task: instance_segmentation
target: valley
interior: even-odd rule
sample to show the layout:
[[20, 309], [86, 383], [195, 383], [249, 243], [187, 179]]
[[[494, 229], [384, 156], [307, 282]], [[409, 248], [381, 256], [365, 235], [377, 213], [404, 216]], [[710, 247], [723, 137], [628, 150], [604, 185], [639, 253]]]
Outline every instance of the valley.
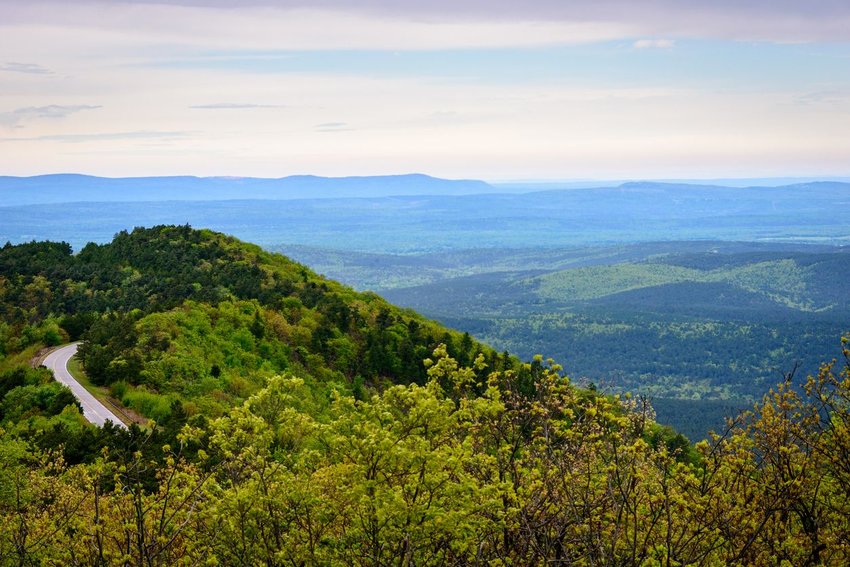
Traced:
[[540, 352], [559, 360], [578, 383], [593, 384], [604, 390], [649, 395], [654, 401], [659, 419], [696, 440], [724, 427], [724, 419], [752, 405], [781, 377], [796, 367], [799, 381], [816, 372], [821, 361], [828, 359], [850, 326], [850, 305], [845, 283], [850, 275], [850, 249], [844, 247], [730, 242], [669, 242], [567, 249], [474, 250], [443, 254], [391, 256], [364, 255], [294, 247], [281, 249], [318, 270], [360, 288], [371, 286], [394, 303], [411, 307], [454, 328], [463, 329], [495, 348], [512, 352], [527, 360]]
[[[830, 359], [850, 320], [846, 290], [849, 228], [842, 203], [850, 202], [850, 184], [832, 181], [772, 187], [726, 187], [644, 182], [608, 187], [545, 190], [512, 185], [509, 192], [483, 194], [403, 195], [427, 183], [435, 191], [487, 190], [487, 184], [454, 185], [427, 177], [346, 180], [340, 188], [307, 200], [302, 193], [285, 193], [283, 182], [254, 180], [244, 185], [213, 180], [163, 178], [147, 188], [138, 180], [103, 181], [89, 193], [74, 191], [80, 177], [66, 191], [76, 202], [1, 207], [0, 241], [21, 242], [44, 239], [68, 242], [78, 251], [89, 242], [104, 243], [128, 227], [166, 223], [213, 228], [260, 244], [267, 250], [282, 253], [358, 290], [370, 290], [526, 361], [536, 354], [554, 357], [576, 381], [613, 392], [630, 392], [652, 396], [662, 422], [671, 424], [695, 441], [724, 426], [724, 418], [752, 405], [774, 382], [797, 365], [799, 379], [817, 371], [820, 361]], [[171, 183], [188, 183], [196, 192], [179, 201], [95, 202], [110, 190], [135, 191], [133, 199], [154, 198]], [[376, 187], [377, 197], [339, 198], [347, 183], [352, 187]], [[217, 201], [201, 201], [204, 184], [218, 189]], [[23, 182], [14, 187], [0, 178], [0, 191], [22, 191]], [[262, 190], [274, 200], [250, 200]], [[317, 188], [326, 181], [306, 179]]]

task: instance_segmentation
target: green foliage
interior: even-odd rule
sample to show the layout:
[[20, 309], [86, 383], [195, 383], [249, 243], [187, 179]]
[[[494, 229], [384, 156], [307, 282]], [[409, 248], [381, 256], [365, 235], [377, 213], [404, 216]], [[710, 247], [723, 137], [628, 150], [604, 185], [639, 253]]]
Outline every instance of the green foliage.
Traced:
[[[50, 372], [44, 369], [33, 369], [27, 366], [17, 366], [0, 373], [0, 426], [23, 433], [33, 430], [44, 430], [62, 421], [79, 424], [82, 412], [79, 404], [69, 389], [54, 381]], [[71, 407], [71, 414], [64, 415], [65, 409]]]
[[[77, 354], [93, 384], [103, 386], [120, 383], [115, 392], [118, 398], [143, 414], [161, 421], [168, 416], [175, 400], [188, 415], [220, 416], [258, 391], [270, 377], [286, 371], [330, 390], [338, 386], [351, 392], [356, 376], [358, 396], [366, 397], [368, 389], [392, 383], [426, 382], [423, 360], [440, 340], [451, 345], [451, 353], [465, 361], [488, 349], [409, 312], [399, 310], [373, 294], [362, 294], [328, 280], [285, 258], [213, 232], [171, 225], [118, 233], [109, 245], [90, 244], [74, 257], [66, 244], [40, 243], [4, 247], [0, 252], [0, 311], [9, 314], [0, 330], [4, 352], [15, 353], [30, 345], [52, 345], [72, 337], [83, 338]], [[30, 264], [23, 261], [28, 255], [36, 259]]]
[[[390, 305], [373, 294], [361, 294], [322, 279], [302, 267], [215, 234], [163, 226], [119, 235], [113, 245], [90, 247], [76, 259], [58, 245], [31, 249], [58, 263], [62, 278], [77, 270], [82, 276], [59, 285], [51, 275], [23, 267], [17, 250], [5, 248], [6, 263], [22, 273], [4, 275], [7, 346], [43, 341], [61, 320], [70, 334], [86, 326], [80, 355], [92, 377], [157, 423], [147, 430], [85, 427], [67, 395], [43, 370], [18, 368], [0, 373], [0, 560], [10, 564], [520, 565], [706, 565], [846, 565], [850, 557], [846, 488], [850, 482], [850, 349], [842, 369], [827, 363], [800, 388], [792, 376], [722, 433], [694, 447], [679, 432], [657, 424], [648, 399], [612, 396], [574, 387], [558, 365], [537, 355], [527, 365]], [[561, 326], [578, 325], [585, 336], [621, 338], [640, 321], [590, 322], [571, 314]], [[679, 321], [657, 329], [692, 345], [723, 325]], [[27, 294], [59, 306], [46, 312], [39, 305], [11, 307]], [[120, 284], [110, 290], [98, 283], [114, 275]]]
[[644, 263], [628, 263], [572, 269], [554, 272], [520, 282], [534, 287], [541, 298], [563, 302], [588, 300], [639, 289], [686, 282], [699, 283], [724, 283], [745, 291], [761, 295], [782, 305], [802, 311], [813, 311], [830, 308], [832, 305], [818, 305], [809, 290], [810, 282], [814, 280], [813, 269], [799, 266], [792, 258], [746, 264], [742, 266], [725, 266], [711, 270], [702, 270], [683, 267], [663, 261], [652, 261]]
[[276, 376], [244, 403], [209, 423], [186, 427], [168, 441], [157, 431], [109, 432], [102, 457], [88, 464], [70, 465], [11, 436], [0, 436], [0, 555], [17, 563], [126, 563], [154, 565], [233, 564], [375, 565], [533, 565], [562, 564], [845, 565], [850, 558], [847, 499], [850, 407], [850, 349], [840, 373], [828, 363], [799, 390], [789, 378], [726, 432], [690, 449], [678, 434], [653, 422], [651, 409], [642, 399], [619, 400], [574, 388], [553, 363], [539, 359], [515, 369], [491, 372], [482, 382], [475, 368], [459, 365], [442, 344], [432, 353], [427, 384], [394, 385], [364, 401], [336, 393], [329, 398], [298, 377]]
[[[724, 427], [724, 418], [758, 399], [784, 370], [800, 361], [802, 373], [814, 373], [835, 348], [836, 338], [849, 330], [846, 279], [850, 272], [850, 256], [844, 248], [793, 247], [777, 244], [702, 242], [672, 242], [602, 248], [511, 251], [489, 250], [492, 266], [470, 262], [477, 275], [454, 277], [446, 270], [446, 279], [429, 285], [386, 291], [387, 297], [470, 333], [497, 348], [506, 349], [526, 359], [542, 351], [565, 363], [579, 382], [596, 384], [607, 391], [640, 393], [665, 400], [657, 405], [659, 419], [696, 440]], [[461, 262], [452, 257], [449, 267]]]
[[545, 299], [567, 299], [573, 301], [592, 299], [635, 289], [693, 280], [700, 276], [700, 271], [662, 264], [619, 264], [612, 266], [604, 266], [580, 268], [550, 273], [521, 283], [534, 286], [538, 295]]
[[164, 421], [170, 417], [173, 399], [169, 397], [139, 389], [135, 389], [125, 393], [121, 400], [123, 404], [158, 422]]

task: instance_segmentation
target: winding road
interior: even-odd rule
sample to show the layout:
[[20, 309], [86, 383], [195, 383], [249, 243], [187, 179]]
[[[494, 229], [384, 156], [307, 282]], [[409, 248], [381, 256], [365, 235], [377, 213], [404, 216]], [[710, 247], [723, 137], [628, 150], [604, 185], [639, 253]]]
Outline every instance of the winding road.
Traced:
[[99, 401], [72, 377], [67, 367], [68, 362], [77, 352], [78, 343], [73, 343], [57, 349], [49, 354], [44, 360], [43, 365], [52, 371], [56, 380], [69, 388], [80, 403], [83, 409], [83, 414], [86, 419], [95, 425], [101, 427], [105, 425], [106, 421], [112, 421], [116, 426], [126, 429], [126, 425], [112, 412]]

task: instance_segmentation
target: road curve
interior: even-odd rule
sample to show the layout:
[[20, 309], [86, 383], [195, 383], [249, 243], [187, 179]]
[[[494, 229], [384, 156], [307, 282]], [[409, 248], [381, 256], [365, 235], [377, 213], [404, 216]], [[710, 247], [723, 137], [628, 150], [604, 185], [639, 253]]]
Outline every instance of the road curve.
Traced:
[[107, 421], [112, 421], [116, 426], [126, 429], [124, 423], [74, 379], [68, 370], [67, 366], [68, 362], [77, 352], [78, 343], [74, 343], [59, 348], [49, 354], [44, 360], [43, 365], [52, 371], [56, 380], [69, 388], [82, 406], [84, 417], [93, 424], [100, 427], [104, 426]]

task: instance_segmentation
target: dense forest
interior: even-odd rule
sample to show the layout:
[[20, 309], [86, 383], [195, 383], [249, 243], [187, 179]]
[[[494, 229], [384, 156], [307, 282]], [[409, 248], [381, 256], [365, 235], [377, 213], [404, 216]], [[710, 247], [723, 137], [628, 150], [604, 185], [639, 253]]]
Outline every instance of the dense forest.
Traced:
[[[74, 255], [67, 244], [43, 242], [3, 247], [0, 261], [0, 563], [12, 565], [247, 565], [727, 565], [845, 565], [850, 559], [850, 503], [850, 350], [844, 342], [842, 363], [825, 364], [805, 381], [789, 373], [752, 411], [733, 420], [709, 440], [694, 444], [656, 421], [647, 399], [577, 388], [554, 361], [537, 356], [525, 363], [367, 293], [357, 293], [281, 256], [209, 231], [164, 226], [119, 233], [109, 245], [90, 244]], [[28, 364], [42, 347], [81, 339], [79, 357], [90, 382], [151, 421], [125, 429], [87, 425], [71, 395]]]
[[67, 244], [41, 241], [0, 249], [0, 353], [26, 352], [30, 346], [82, 339], [78, 355], [92, 383], [107, 386], [128, 405], [159, 420], [166, 418], [175, 402], [191, 415], [216, 416], [255, 393], [269, 377], [284, 372], [362, 395], [364, 389], [392, 381], [424, 383], [427, 377], [422, 361], [441, 343], [464, 364], [482, 353], [493, 367], [518, 363], [473, 341], [468, 335], [450, 331], [409, 311], [398, 310], [374, 294], [358, 292], [320, 277], [299, 264], [220, 235], [183, 226], [119, 233], [109, 245], [88, 245], [74, 256]]
[[[730, 407], [749, 407], [797, 363], [800, 377], [816, 373], [821, 361], [833, 358], [841, 336], [850, 332], [850, 305], [845, 286], [850, 273], [850, 250], [846, 247], [812, 247], [769, 244], [704, 242], [684, 242], [566, 250], [531, 250], [522, 261], [520, 251], [492, 251], [489, 272], [482, 265], [467, 265], [478, 273], [459, 275], [433, 265], [430, 283], [394, 285], [406, 271], [399, 265], [402, 259], [412, 265], [417, 258], [399, 258], [394, 265], [384, 261], [384, 296], [400, 305], [409, 306], [452, 327], [462, 329], [493, 346], [527, 358], [541, 352], [562, 362], [577, 381], [592, 383], [609, 391], [640, 393], [665, 400], [657, 404], [658, 418], [697, 439], [721, 427]], [[298, 256], [322, 271], [337, 275], [328, 261], [302, 250]]]

